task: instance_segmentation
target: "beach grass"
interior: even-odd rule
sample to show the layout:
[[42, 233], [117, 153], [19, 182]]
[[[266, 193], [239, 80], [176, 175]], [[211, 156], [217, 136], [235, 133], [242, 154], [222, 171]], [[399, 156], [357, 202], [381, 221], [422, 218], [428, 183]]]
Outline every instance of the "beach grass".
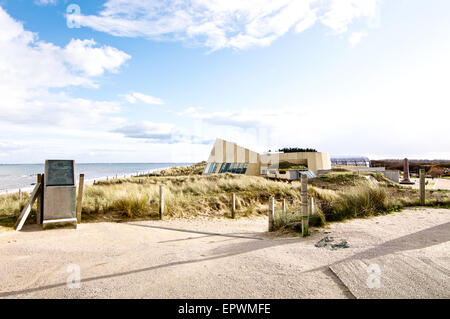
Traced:
[[[106, 221], [120, 221], [154, 219], [159, 218], [159, 186], [164, 186], [165, 205], [164, 218], [196, 218], [200, 217], [231, 218], [232, 193], [236, 194], [236, 218], [242, 218], [253, 216], [267, 216], [270, 196], [276, 198], [276, 212], [274, 216], [274, 225], [276, 230], [290, 230], [299, 231], [301, 227], [301, 212], [300, 181], [277, 181], [255, 176], [249, 176], [226, 173], [227, 174], [200, 175], [207, 163], [203, 162], [187, 167], [176, 167], [147, 175], [98, 181], [94, 184], [85, 186], [82, 213], [83, 222]], [[419, 205], [419, 195], [417, 190], [394, 184], [379, 174], [358, 175], [348, 171], [343, 170], [324, 175], [309, 181], [309, 195], [315, 198], [316, 208], [314, 213], [310, 218], [310, 226], [322, 226], [327, 222], [338, 221], [351, 218], [365, 217], [389, 213], [406, 207]], [[11, 228], [28, 197], [28, 192], [23, 194], [20, 208], [17, 194], [0, 195], [0, 225]], [[427, 206], [450, 208], [450, 201], [448, 191], [427, 191]], [[287, 199], [287, 213], [281, 213], [281, 199]], [[28, 222], [33, 222], [35, 210], [33, 209]]]
[[161, 184], [164, 188], [165, 208], [164, 217], [186, 218], [202, 216], [217, 217], [231, 217], [231, 203], [232, 193], [236, 194], [236, 208], [238, 217], [253, 214], [266, 214], [268, 209], [268, 201], [271, 196], [279, 198], [288, 198], [292, 201], [294, 206], [299, 204], [300, 198], [299, 183], [290, 184], [273, 181], [260, 177], [237, 175], [228, 173], [219, 175], [153, 176], [146, 176], [115, 180], [103, 181], [99, 182], [94, 185], [86, 187], [83, 203], [83, 215], [89, 219], [93, 219], [99, 216], [108, 215], [118, 219], [158, 217], [159, 201], [159, 188]]

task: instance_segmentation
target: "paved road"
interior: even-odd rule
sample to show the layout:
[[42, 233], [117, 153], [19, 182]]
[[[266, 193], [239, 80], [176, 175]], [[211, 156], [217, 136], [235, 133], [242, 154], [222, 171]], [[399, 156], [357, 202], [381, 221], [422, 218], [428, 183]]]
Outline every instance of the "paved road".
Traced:
[[[42, 231], [33, 226], [27, 226], [23, 232], [0, 233], [0, 298], [250, 298], [341, 298], [392, 297], [392, 291], [396, 292], [393, 297], [430, 297], [449, 298], [450, 211], [442, 209], [407, 210], [391, 215], [332, 224], [307, 238], [276, 238], [266, 232], [267, 218], [257, 218], [233, 220], [225, 219], [213, 219], [151, 221], [127, 223], [99, 223], [81, 224], [77, 230], [68, 228]], [[381, 288], [367, 289], [367, 266], [375, 260], [381, 268]], [[314, 245], [325, 236], [334, 238], [332, 244], [346, 239], [350, 247], [332, 250], [330, 245], [318, 248]], [[79, 268], [81, 280], [79, 288], [67, 286]], [[412, 265], [412, 274], [419, 272], [426, 277], [407, 276], [403, 270], [405, 263]], [[435, 284], [426, 285], [428, 276]], [[352, 266], [355, 271], [347, 272]]]

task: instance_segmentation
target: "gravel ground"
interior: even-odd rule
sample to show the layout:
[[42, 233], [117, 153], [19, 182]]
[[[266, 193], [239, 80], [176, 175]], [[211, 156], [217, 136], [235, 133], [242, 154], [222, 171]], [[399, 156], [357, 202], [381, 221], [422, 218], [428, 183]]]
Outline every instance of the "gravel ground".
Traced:
[[[421, 258], [422, 262], [415, 265], [426, 276], [430, 268], [438, 269], [445, 274], [439, 287], [426, 294], [418, 294], [419, 297], [449, 297], [448, 275], [450, 254], [450, 209], [412, 209], [389, 215], [332, 224], [315, 232], [305, 239], [266, 233], [267, 218], [171, 220], [122, 223], [91, 223], [79, 225], [78, 229], [62, 228], [42, 231], [35, 226], [26, 226], [22, 232], [4, 232], [0, 234], [0, 298], [352, 298], [391, 297], [381, 289], [373, 295], [364, 290], [367, 274], [361, 264], [376, 258], [388, 258], [390, 267], [386, 274], [402, 273], [397, 278], [404, 278], [403, 266], [406, 258]], [[69, 288], [66, 283], [72, 276], [70, 265], [79, 265], [81, 279], [80, 288]], [[336, 269], [348, 269], [351, 262], [360, 265], [356, 272], [340, 272]], [[333, 241], [322, 247], [315, 247], [316, 243], [328, 235]], [[338, 244], [346, 241], [349, 248], [332, 248], [332, 244]], [[396, 285], [396, 280], [382, 280], [382, 284]], [[396, 290], [399, 297], [406, 293], [399, 285]], [[412, 281], [414, 287], [415, 277], [407, 277]], [[417, 285], [427, 281], [421, 278]], [[436, 275], [429, 276], [436, 281]]]

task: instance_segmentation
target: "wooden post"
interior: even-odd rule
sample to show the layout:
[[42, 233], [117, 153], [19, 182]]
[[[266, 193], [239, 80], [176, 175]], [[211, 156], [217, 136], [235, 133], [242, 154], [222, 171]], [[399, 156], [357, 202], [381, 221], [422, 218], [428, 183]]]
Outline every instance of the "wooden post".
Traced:
[[42, 217], [43, 199], [43, 194], [44, 190], [43, 183], [43, 175], [41, 174], [37, 174], [37, 183], [40, 183], [42, 186], [39, 194], [38, 195], [37, 200], [36, 219], [36, 224], [40, 225], [43, 221], [42, 222], [43, 216]]
[[82, 204], [83, 195], [84, 187], [84, 174], [80, 174], [79, 177], [78, 194], [77, 198], [76, 213], [77, 223], [81, 223]]
[[19, 208], [19, 212], [21, 209], [22, 195], [21, 190], [20, 188], [19, 191], [19, 206], [18, 204]]
[[309, 199], [309, 216], [313, 215], [314, 213], [315, 208], [314, 205], [315, 205], [314, 203], [314, 199], [315, 198], [311, 197]]
[[420, 205], [425, 205], [425, 171], [424, 169], [420, 169], [419, 171], [420, 183]]
[[236, 211], [236, 197], [234, 193], [232, 195], [232, 219], [235, 219]]
[[309, 232], [309, 221], [308, 206], [308, 202], [307, 183], [308, 179], [306, 175], [302, 173], [301, 178], [301, 198], [302, 218], [302, 234], [304, 237], [308, 236]]
[[160, 204], [159, 215], [161, 221], [163, 219], [164, 205], [164, 189], [162, 185], [160, 185]]
[[269, 201], [269, 210], [268, 214], [269, 224], [269, 232], [272, 231], [273, 231], [274, 225], [273, 217], [274, 215], [275, 205], [275, 201], [273, 197], [271, 197]]
[[28, 200], [18, 218], [14, 226], [14, 227], [17, 231], [21, 230], [28, 216], [31, 211], [31, 208], [33, 204], [36, 200], [40, 191], [41, 191], [42, 187], [43, 186], [39, 183], [38, 182], [33, 190]]
[[282, 213], [284, 213], [285, 215], [286, 211], [286, 199], [283, 198], [282, 203]]

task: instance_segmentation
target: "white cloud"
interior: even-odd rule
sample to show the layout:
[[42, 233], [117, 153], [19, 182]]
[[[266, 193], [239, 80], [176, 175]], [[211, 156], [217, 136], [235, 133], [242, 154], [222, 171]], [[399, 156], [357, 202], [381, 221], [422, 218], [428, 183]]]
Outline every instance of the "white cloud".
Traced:
[[203, 139], [197, 136], [185, 132], [172, 123], [158, 123], [147, 121], [143, 121], [139, 123], [128, 124], [111, 132], [123, 134], [126, 138], [144, 139], [152, 143], [167, 143], [171, 144], [176, 143], [182, 143], [201, 144], [210, 143], [213, 139]]
[[188, 115], [197, 114], [203, 110], [205, 109], [202, 107], [189, 107], [184, 110], [180, 112], [177, 112], [176, 114], [181, 116], [182, 115]]
[[87, 126], [99, 123], [106, 125], [122, 121], [114, 116], [120, 109], [119, 103], [106, 101], [95, 101], [79, 98], [73, 98], [63, 90], [69, 87], [75, 86], [98, 87], [94, 76], [99, 76], [107, 72], [115, 72], [130, 56], [123, 52], [108, 46], [97, 47], [94, 40], [71, 40], [66, 47], [61, 47], [48, 42], [38, 40], [37, 34], [24, 30], [23, 25], [9, 16], [5, 10], [0, 7], [0, 74], [0, 120], [10, 123], [44, 125], [49, 123], [66, 127], [75, 126]]
[[153, 140], [170, 140], [176, 133], [175, 125], [168, 123], [156, 123], [148, 121], [144, 121], [140, 123], [127, 125], [118, 129], [114, 130], [114, 132], [123, 133], [126, 137], [137, 138], [143, 138]]
[[[73, 158], [80, 162], [90, 163], [95, 162], [105, 163], [110, 162], [136, 162], [137, 158], [141, 162], [158, 162], [162, 163], [173, 162], [197, 162], [206, 159], [210, 150], [210, 146], [197, 138], [197, 141], [202, 143], [193, 144], [192, 141], [196, 142], [196, 137], [179, 139], [179, 142], [168, 142], [164, 139], [156, 140], [141, 138], [127, 138], [122, 133], [106, 132], [99, 128], [85, 129], [62, 129], [50, 125], [39, 127], [38, 135], [36, 128], [28, 125], [22, 127], [19, 133], [16, 125], [7, 124], [1, 126], [0, 147], [0, 163], [40, 163], [49, 158]], [[26, 137], [19, 138], [18, 134]]]
[[20, 143], [8, 141], [1, 141], [0, 139], [0, 152], [3, 153], [14, 151], [21, 149], [24, 146]]
[[82, 72], [89, 76], [95, 76], [102, 75], [105, 71], [116, 72], [123, 63], [131, 57], [129, 55], [115, 48], [109, 46], [95, 47], [96, 43], [94, 40], [86, 40], [72, 39], [68, 45], [64, 49], [64, 58], [73, 68]]
[[135, 104], [139, 100], [147, 104], [152, 104], [161, 105], [165, 103], [162, 99], [158, 98], [148, 95], [137, 92], [133, 92], [133, 93], [125, 95], [126, 100], [130, 103]]
[[114, 101], [96, 101], [80, 98], [74, 98], [62, 93], [60, 94], [51, 94], [42, 92], [34, 99], [19, 100], [13, 105], [1, 105], [0, 121], [4, 121], [10, 123], [31, 125], [35, 126], [50, 125], [68, 128], [75, 127], [87, 127], [99, 125], [109, 126], [123, 123], [123, 119], [116, 116], [120, 111], [120, 104]]
[[[190, 111], [183, 114], [200, 121], [198, 125], [205, 136], [222, 138], [233, 141], [256, 151], [265, 151], [282, 147], [310, 147], [336, 155], [366, 155], [372, 158], [385, 158], [400, 157], [423, 158], [429, 156], [433, 158], [448, 158], [450, 154], [450, 140], [443, 137], [448, 136], [448, 126], [444, 120], [449, 113], [445, 91], [442, 85], [430, 84], [431, 89], [401, 76], [393, 82], [378, 86], [374, 92], [372, 86], [358, 89], [359, 93], [350, 99], [347, 91], [342, 96], [334, 98], [332, 104], [322, 104], [318, 101], [314, 106], [300, 104], [296, 107], [282, 107], [251, 109], [243, 109], [226, 112], [200, 112]], [[426, 114], [440, 113], [432, 121], [416, 122], [415, 118], [424, 112], [425, 104], [431, 111]], [[430, 89], [437, 95], [432, 99], [429, 95]], [[427, 135], [422, 132], [433, 132]], [[432, 138], [437, 135], [443, 138]]]
[[305, 111], [294, 108], [261, 109], [249, 109], [245, 108], [241, 110], [228, 112], [214, 112], [210, 113], [204, 112], [200, 112], [201, 108], [189, 108], [184, 111], [177, 114], [182, 115], [187, 115], [191, 117], [202, 121], [206, 123], [217, 125], [233, 126], [243, 128], [261, 127], [266, 128], [274, 127], [277, 123], [283, 125], [295, 121], [305, 114]]
[[[131, 57], [124, 52], [108, 46], [99, 46], [93, 39], [83, 40], [74, 39], [64, 46], [58, 46], [52, 43], [39, 40], [38, 35], [24, 29], [23, 25], [9, 16], [5, 10], [0, 7], [0, 105], [0, 162], [11, 163], [42, 162], [45, 158], [75, 158], [80, 161], [89, 162], [108, 162], [115, 158], [118, 161], [135, 161], [137, 157], [144, 162], [159, 161], [181, 161], [189, 159], [197, 161], [206, 157], [209, 151], [204, 144], [208, 141], [167, 123], [146, 124], [127, 125], [125, 120], [120, 116], [122, 107], [118, 101], [100, 101], [71, 96], [70, 88], [76, 86], [95, 88], [99, 86], [98, 77], [108, 72], [116, 72]], [[134, 91], [128, 97], [145, 103], [158, 104], [165, 103], [160, 99]], [[161, 152], [155, 155], [153, 146], [148, 143], [156, 144]], [[138, 137], [140, 129], [143, 137]], [[127, 138], [127, 134], [137, 138]]]
[[367, 36], [367, 34], [363, 32], [352, 32], [349, 38], [349, 41], [352, 47], [355, 47], [360, 42], [363, 37]]
[[157, 1], [127, 0], [108, 0], [104, 5], [103, 10], [97, 15], [69, 15], [73, 21], [77, 21], [80, 25], [88, 27], [117, 36], [136, 37], [143, 37], [159, 40], [179, 40], [194, 44], [203, 45], [212, 49], [231, 48], [242, 49], [251, 46], [268, 46], [276, 39], [293, 29], [297, 32], [301, 32], [311, 27], [318, 21], [327, 26], [337, 33], [345, 32], [350, 24], [355, 20], [363, 17], [372, 18], [376, 13], [378, 0], [271, 0], [161, 0]]
[[371, 18], [375, 18], [379, 0], [336, 0], [330, 2], [330, 6], [328, 11], [321, 17], [321, 22], [325, 25], [329, 27], [337, 33], [341, 33], [347, 31], [348, 25], [352, 23], [356, 19], [364, 16]]
[[34, 0], [35, 3], [39, 5], [55, 5], [57, 2], [57, 0]]

